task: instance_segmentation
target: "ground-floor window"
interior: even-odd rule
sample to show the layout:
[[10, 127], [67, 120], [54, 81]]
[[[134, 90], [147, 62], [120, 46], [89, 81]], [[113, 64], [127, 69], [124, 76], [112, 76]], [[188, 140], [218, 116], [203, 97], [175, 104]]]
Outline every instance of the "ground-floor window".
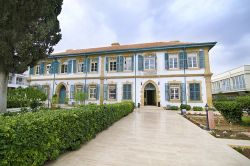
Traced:
[[117, 96], [116, 91], [116, 85], [109, 85], [108, 88], [108, 99], [112, 100], [116, 99], [116, 94]]
[[128, 100], [132, 99], [132, 92], [131, 94], [132, 90], [131, 92], [132, 86], [131, 84], [124, 84], [123, 87], [123, 98], [124, 100]]
[[198, 101], [201, 100], [200, 89], [200, 83], [190, 83], [189, 85], [190, 99], [190, 100], [194, 101]]
[[97, 97], [96, 98], [97, 90], [96, 85], [90, 85], [89, 88], [89, 99], [96, 99]]
[[178, 84], [171, 84], [170, 87], [170, 99], [173, 100], [179, 100], [180, 98], [180, 85]]

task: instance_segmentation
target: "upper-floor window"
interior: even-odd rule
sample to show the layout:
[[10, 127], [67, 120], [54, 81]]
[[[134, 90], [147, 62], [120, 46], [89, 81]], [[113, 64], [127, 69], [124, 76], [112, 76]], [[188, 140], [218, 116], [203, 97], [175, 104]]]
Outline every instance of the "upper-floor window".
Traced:
[[108, 99], [114, 100], [114, 98], [115, 100], [117, 95], [116, 92], [116, 85], [109, 85], [108, 88]]
[[123, 61], [124, 65], [123, 63], [124, 67], [124, 70], [127, 71], [132, 70], [132, 57], [124, 57], [124, 63]]
[[67, 63], [63, 63], [61, 66], [61, 73], [67, 73], [68, 66]]
[[189, 85], [190, 99], [190, 100], [194, 101], [198, 101], [201, 100], [200, 87], [200, 83], [190, 83]]
[[187, 58], [188, 64], [188, 68], [197, 68], [197, 54], [195, 53], [188, 53]]
[[36, 73], [37, 75], [40, 74], [40, 65], [37, 65], [36, 68]]
[[172, 69], [177, 69], [178, 67], [178, 55], [176, 54], [169, 54], [169, 68]]
[[178, 84], [170, 84], [170, 99], [173, 100], [179, 100], [180, 98], [180, 85]]
[[155, 68], [155, 56], [145, 56], [144, 65], [144, 69], [147, 70], [154, 70]]
[[46, 65], [46, 74], [50, 74], [51, 70], [51, 64], [50, 63]]
[[109, 71], [116, 71], [117, 69], [117, 65], [116, 58], [109, 58]]
[[91, 68], [91, 72], [97, 72], [98, 70], [98, 59], [92, 59], [90, 60]]
[[12, 80], [13, 78], [14, 77], [10, 76], [8, 78], [8, 83], [11, 84], [12, 84]]
[[96, 95], [97, 93], [96, 92], [97, 90], [96, 85], [93, 85], [89, 86], [89, 99], [96, 99], [97, 98]]
[[84, 72], [84, 62], [79, 62], [78, 65], [78, 72]]

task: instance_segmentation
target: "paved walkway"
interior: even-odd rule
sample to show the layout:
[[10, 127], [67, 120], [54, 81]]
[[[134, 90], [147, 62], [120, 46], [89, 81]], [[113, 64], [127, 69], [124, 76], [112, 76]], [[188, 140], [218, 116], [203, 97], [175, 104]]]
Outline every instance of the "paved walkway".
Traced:
[[218, 140], [219, 140], [223, 143], [227, 144], [228, 145], [243, 146], [249, 146], [250, 148], [250, 140], [243, 140], [229, 139], [223, 139], [219, 138]]
[[81, 147], [79, 150], [64, 154], [59, 158], [56, 161], [48, 163], [48, 165], [63, 166], [73, 165], [80, 166], [152, 166], [165, 166], [172, 165], [177, 166], [181, 165], [200, 166], [227, 166], [250, 165], [250, 160], [245, 157], [217, 139], [179, 115], [176, 112], [163, 110], [156, 107], [143, 107], [117, 122], [107, 130], [97, 135], [97, 137]]

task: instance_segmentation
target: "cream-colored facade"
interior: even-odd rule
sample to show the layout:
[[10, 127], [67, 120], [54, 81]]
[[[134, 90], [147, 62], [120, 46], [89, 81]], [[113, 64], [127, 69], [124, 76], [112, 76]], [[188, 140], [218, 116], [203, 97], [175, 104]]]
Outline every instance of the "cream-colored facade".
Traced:
[[94, 48], [78, 50], [68, 50], [64, 52], [51, 55], [46, 59], [39, 62], [37, 66], [30, 68], [30, 85], [43, 87], [50, 99], [53, 94], [57, 94], [59, 98], [59, 103], [63, 104], [68, 100], [70, 104], [75, 103], [74, 97], [74, 93], [78, 91], [84, 92], [87, 96], [85, 103], [96, 103], [98, 104], [118, 102], [126, 100], [132, 100], [138, 105], [156, 105], [161, 106], [172, 105], [189, 104], [193, 106], [203, 106], [207, 103], [212, 106], [211, 78], [212, 74], [210, 71], [209, 51], [217, 42], [199, 43], [185, 43], [177, 41], [171, 42], [162, 42], [122, 45], [116, 43], [106, 47]]
[[233, 96], [242, 95], [250, 93], [250, 65], [244, 65], [239, 67], [225, 72], [214, 76], [212, 78], [212, 94], [215, 96], [219, 94], [225, 94], [223, 95]]

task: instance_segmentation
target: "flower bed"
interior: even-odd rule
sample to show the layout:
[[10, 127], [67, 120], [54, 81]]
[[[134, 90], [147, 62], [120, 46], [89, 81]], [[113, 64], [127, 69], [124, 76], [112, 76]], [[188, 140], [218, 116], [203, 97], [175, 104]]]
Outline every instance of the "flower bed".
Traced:
[[81, 108], [77, 108], [70, 110], [43, 110], [36, 112], [30, 112], [14, 115], [16, 116], [0, 116], [0, 165], [41, 165], [46, 161], [56, 159], [59, 155], [59, 154], [69, 150], [73, 150], [78, 148], [84, 143], [95, 137], [97, 133], [107, 128], [115, 122], [133, 111], [135, 105], [131, 102], [125, 102], [121, 103], [113, 104], [103, 106], [92, 105]]

